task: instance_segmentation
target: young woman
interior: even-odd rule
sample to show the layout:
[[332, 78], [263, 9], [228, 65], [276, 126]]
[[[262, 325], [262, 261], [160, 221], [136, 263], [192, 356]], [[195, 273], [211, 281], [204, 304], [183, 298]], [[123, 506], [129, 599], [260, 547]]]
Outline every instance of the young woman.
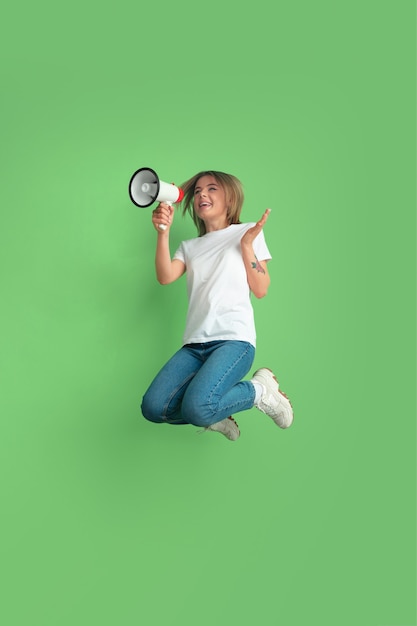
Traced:
[[156, 258], [156, 273], [158, 281], [163, 285], [171, 283], [186, 273], [188, 298], [188, 310], [182, 346], [158, 373], [142, 399], [142, 412], [145, 418], [155, 423], [190, 424], [221, 433], [231, 440], [236, 440], [241, 434], [232, 414], [255, 407], [270, 416], [280, 428], [288, 428], [294, 419], [290, 400], [281, 392], [277, 379], [269, 368], [262, 368], [256, 371], [250, 380], [242, 380], [251, 367], [255, 356], [256, 336], [251, 294], [260, 299], [267, 294], [270, 280], [266, 263], [271, 257], [264, 239], [263, 229], [269, 214], [269, 208], [257, 223], [240, 223], [240, 216], [244, 197], [240, 181], [232, 175], [217, 171], [205, 171], [197, 174], [180, 186], [184, 189], [183, 211], [191, 214], [198, 230], [198, 237], [182, 242], [171, 259], [169, 243], [169, 233], [174, 215], [174, 207], [162, 202], [152, 213], [152, 221], [157, 233]]

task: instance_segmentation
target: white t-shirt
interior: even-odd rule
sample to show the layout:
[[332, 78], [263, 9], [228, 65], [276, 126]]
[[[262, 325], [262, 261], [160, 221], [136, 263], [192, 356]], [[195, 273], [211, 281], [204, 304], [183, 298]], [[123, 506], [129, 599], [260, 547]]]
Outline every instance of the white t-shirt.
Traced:
[[[247, 276], [241, 253], [240, 241], [245, 231], [256, 223], [235, 224], [223, 229], [207, 233], [203, 236], [182, 242], [172, 258], [182, 260], [186, 267], [188, 301], [188, 310], [183, 343], [203, 343], [218, 340], [236, 340], [247, 341], [256, 347], [256, 335], [253, 310], [250, 298], [250, 290], [247, 280]], [[265, 242], [263, 231], [254, 239], [253, 248], [258, 261], [264, 261], [272, 258]]]

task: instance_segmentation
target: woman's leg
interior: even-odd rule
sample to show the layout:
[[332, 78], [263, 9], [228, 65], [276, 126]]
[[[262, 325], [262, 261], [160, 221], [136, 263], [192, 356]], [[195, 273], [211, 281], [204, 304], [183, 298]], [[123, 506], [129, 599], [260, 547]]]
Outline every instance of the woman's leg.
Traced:
[[167, 422], [171, 424], [188, 424], [182, 417], [181, 412], [181, 403], [186, 389], [192, 379], [201, 366], [201, 362], [196, 354], [184, 346], [174, 354], [174, 355], [164, 366], [156, 376], [143, 397], [141, 407], [143, 416], [152, 422], [160, 423]]
[[194, 374], [185, 391], [182, 398], [181, 414], [184, 421], [198, 426], [207, 426], [227, 418], [231, 414], [252, 408], [254, 404], [255, 394], [255, 389], [251, 381], [241, 381], [252, 365], [255, 354], [255, 349], [251, 344], [246, 342], [229, 340], [200, 344], [204, 358], [204, 362]]
[[189, 384], [202, 365], [198, 350], [195, 350], [188, 346], [184, 346], [179, 350], [174, 355], [159, 372], [144, 395], [141, 407], [142, 413], [145, 418], [153, 422], [159, 423], [184, 424], [188, 423], [183, 417], [181, 411], [181, 405], [184, 394]]

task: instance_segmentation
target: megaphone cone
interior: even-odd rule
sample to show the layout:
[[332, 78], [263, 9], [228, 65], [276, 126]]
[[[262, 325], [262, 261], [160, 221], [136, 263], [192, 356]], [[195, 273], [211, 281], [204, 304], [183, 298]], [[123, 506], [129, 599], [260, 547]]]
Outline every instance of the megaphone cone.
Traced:
[[147, 207], [156, 201], [161, 202], [174, 203], [179, 202], [183, 199], [184, 193], [182, 189], [172, 184], [161, 181], [155, 171], [150, 168], [145, 167], [137, 170], [131, 178], [129, 185], [129, 194], [131, 199], [134, 204], [140, 207]]

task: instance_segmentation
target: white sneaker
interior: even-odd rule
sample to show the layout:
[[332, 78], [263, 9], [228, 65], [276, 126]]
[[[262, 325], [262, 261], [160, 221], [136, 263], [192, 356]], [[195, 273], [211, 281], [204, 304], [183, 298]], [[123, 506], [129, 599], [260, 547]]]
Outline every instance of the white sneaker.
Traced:
[[277, 425], [282, 428], [288, 428], [293, 423], [293, 412], [291, 404], [288, 398], [283, 392], [279, 390], [279, 384], [275, 376], [271, 370], [267, 368], [261, 368], [255, 372], [251, 380], [253, 382], [261, 383], [263, 390], [260, 400], [255, 405], [259, 410], [270, 416]]
[[229, 440], [234, 441], [238, 439], [240, 435], [240, 431], [238, 426], [232, 416], [229, 416], [228, 418], [212, 424], [203, 430], [206, 431], [210, 431], [219, 432], [226, 436]]

